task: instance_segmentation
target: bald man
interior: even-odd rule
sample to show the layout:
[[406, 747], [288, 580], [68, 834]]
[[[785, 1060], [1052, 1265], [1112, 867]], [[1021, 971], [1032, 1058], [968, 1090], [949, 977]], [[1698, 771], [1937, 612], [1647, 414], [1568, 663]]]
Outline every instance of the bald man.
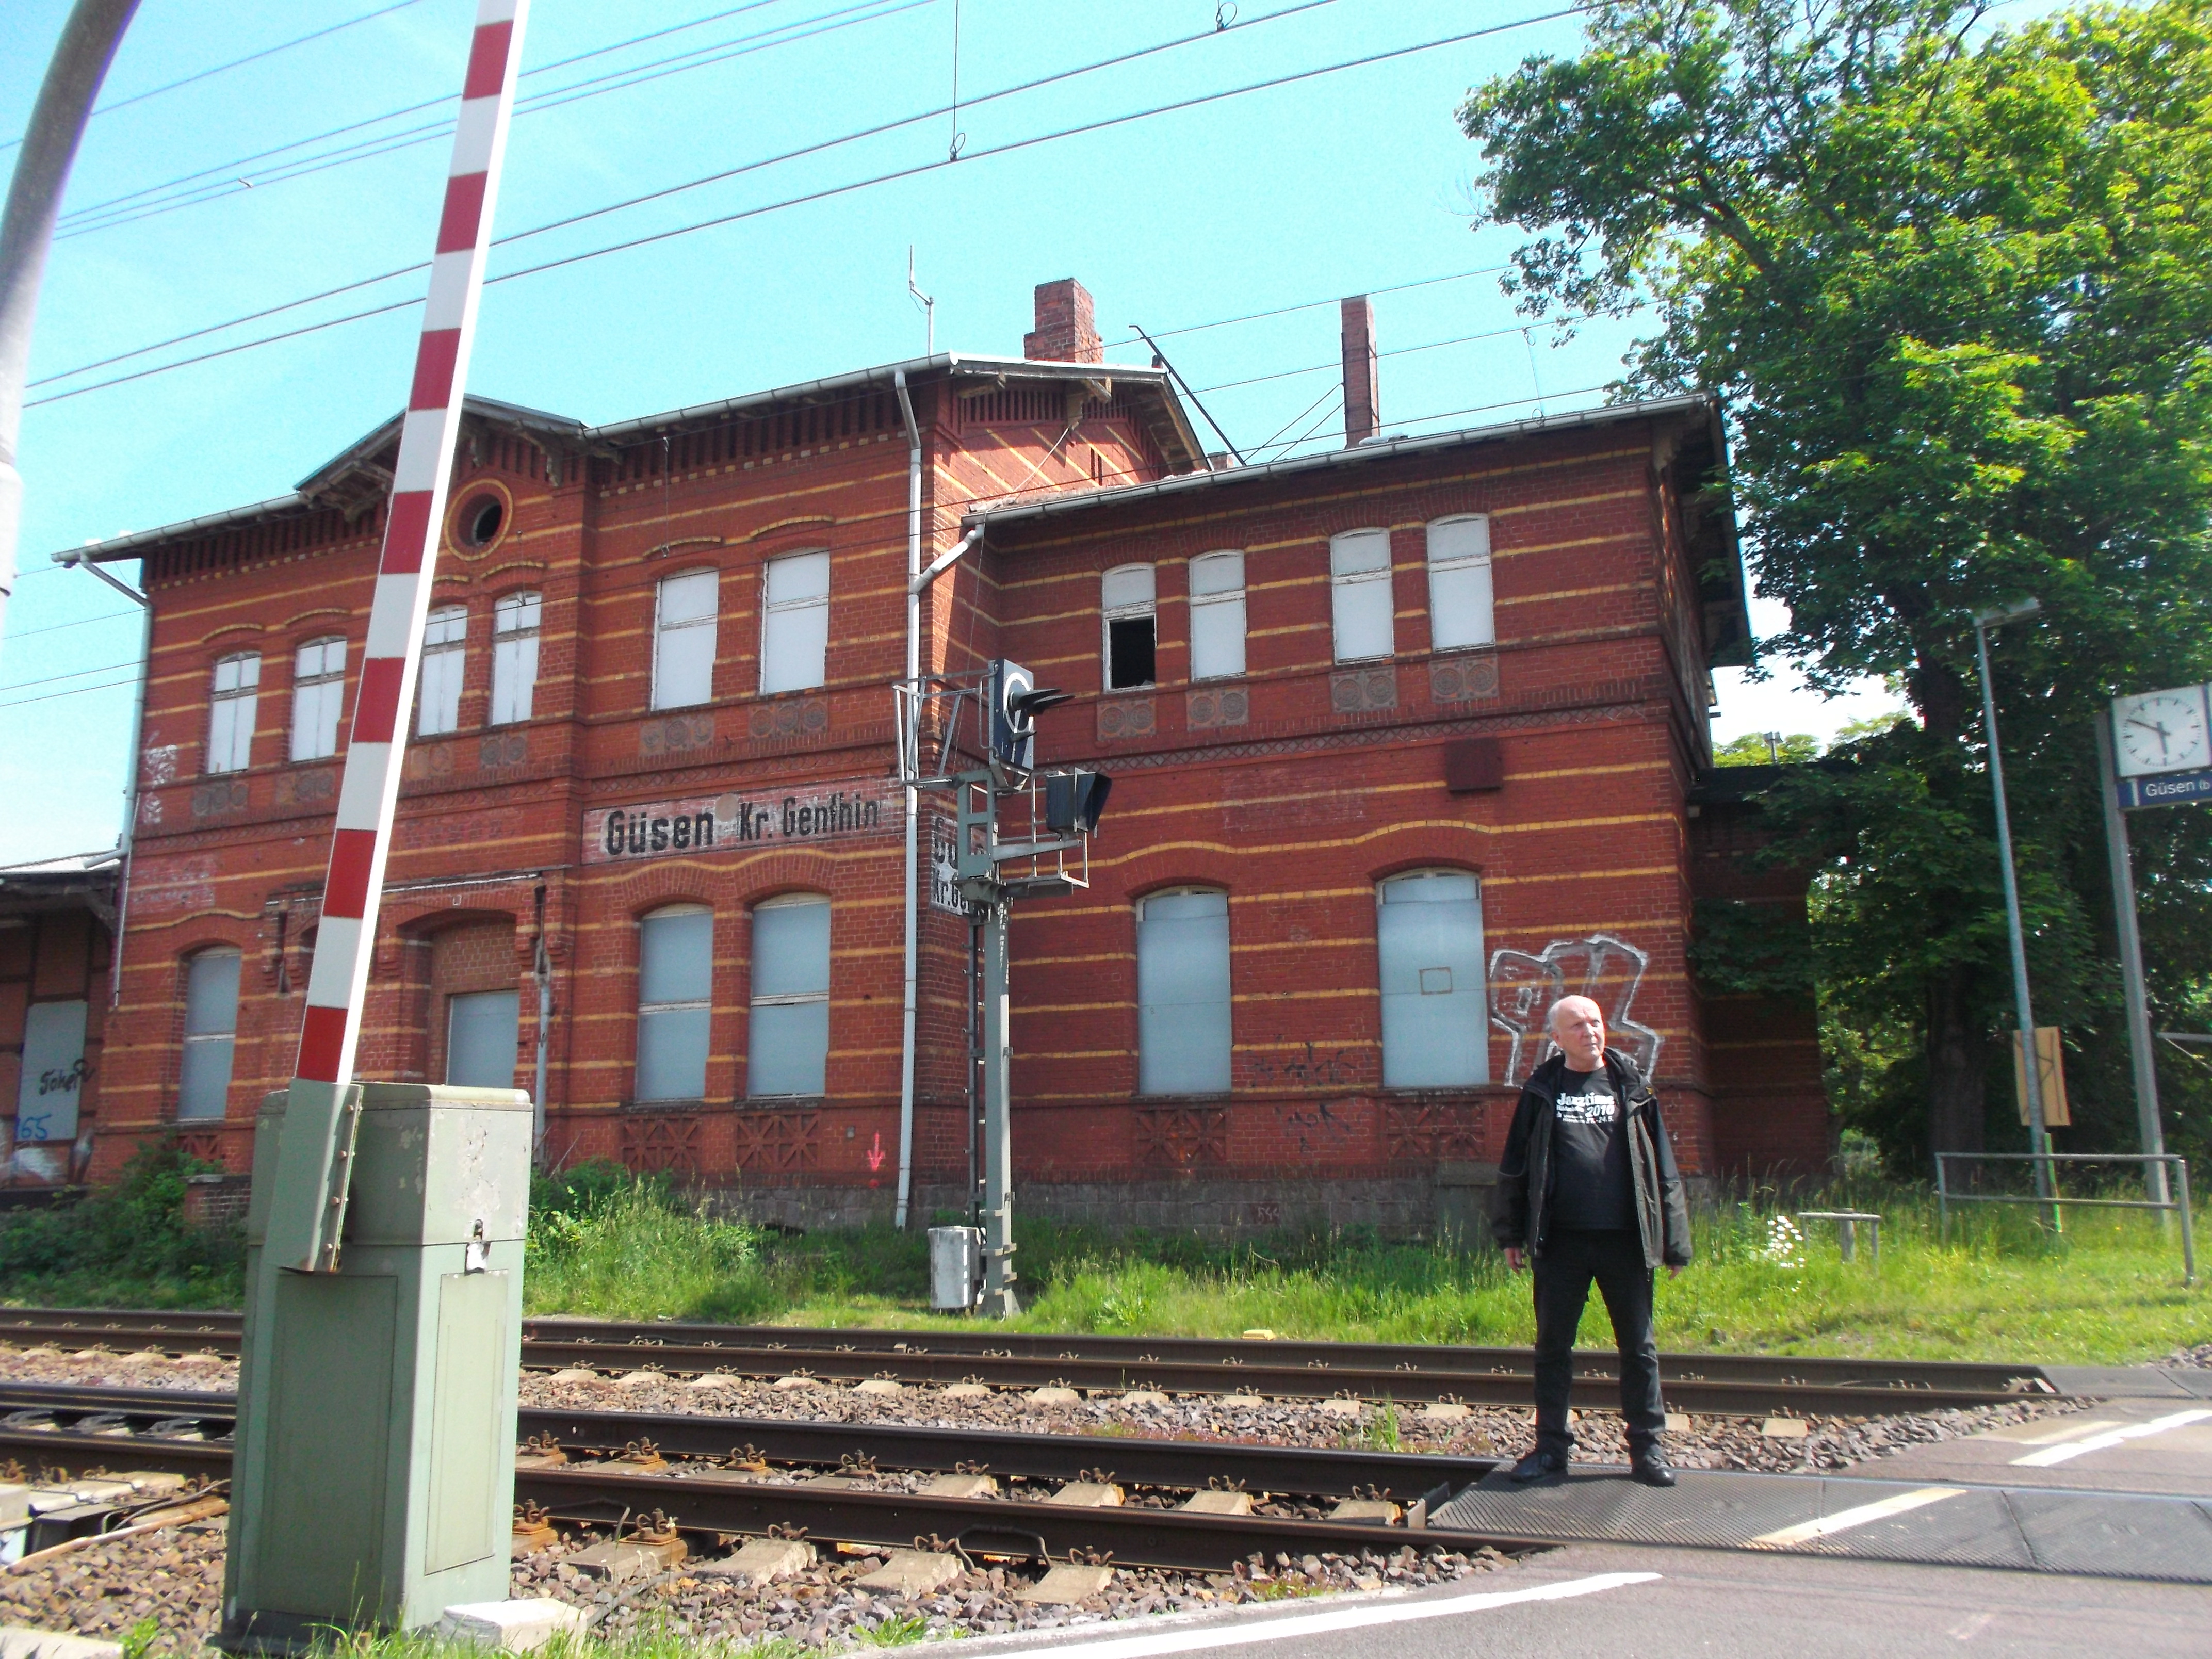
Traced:
[[1510, 1471], [1517, 1483], [1565, 1473], [1576, 1442], [1568, 1421], [1574, 1337], [1594, 1281], [1603, 1296], [1618, 1345], [1622, 1407], [1634, 1480], [1659, 1487], [1676, 1483], [1661, 1443], [1665, 1424], [1653, 1327], [1654, 1274], [1661, 1264], [1674, 1274], [1691, 1259], [1691, 1237], [1683, 1189], [1655, 1096], [1632, 1059], [1607, 1045], [1603, 1012], [1590, 999], [1570, 995], [1553, 1005], [1547, 1023], [1558, 1051], [1537, 1066], [1522, 1089], [1500, 1167], [1493, 1232], [1514, 1272], [1532, 1265], [1537, 1330], [1534, 1356], [1536, 1444]]

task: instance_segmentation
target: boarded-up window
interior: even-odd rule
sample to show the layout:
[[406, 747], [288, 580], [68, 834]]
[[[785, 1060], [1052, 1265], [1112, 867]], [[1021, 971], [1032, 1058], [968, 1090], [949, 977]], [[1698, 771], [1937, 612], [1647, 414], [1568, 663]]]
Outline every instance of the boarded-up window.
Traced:
[[446, 1082], [451, 1085], [507, 1089], [514, 1088], [519, 1034], [519, 997], [514, 989], [453, 994], [449, 1000]]
[[210, 724], [205, 771], [212, 774], [246, 769], [250, 764], [251, 745], [257, 715], [258, 681], [261, 662], [258, 653], [244, 653], [223, 659], [215, 665], [212, 678]]
[[203, 951], [190, 958], [186, 971], [185, 1034], [177, 1115], [180, 1121], [223, 1118], [232, 1076], [241, 956], [236, 950], [217, 949]]
[[1191, 679], [1202, 680], [1243, 676], [1245, 671], [1246, 622], [1244, 555], [1237, 550], [1208, 553], [1193, 560], [1189, 568]]
[[1151, 895], [1140, 902], [1138, 928], [1139, 1089], [1145, 1094], [1226, 1093], [1231, 1087], [1231, 1022], [1229, 922], [1226, 895], [1218, 891], [1188, 890]]
[[830, 568], [828, 551], [811, 551], [773, 558], [764, 565], [761, 685], [763, 695], [815, 688], [825, 681]]
[[490, 723], [495, 726], [522, 722], [532, 718], [536, 680], [538, 677], [542, 596], [533, 591], [505, 595], [496, 602], [494, 613], [494, 644]]
[[446, 733], [457, 730], [465, 662], [466, 608], [456, 605], [431, 610], [426, 619], [418, 685], [417, 735]]
[[1427, 552], [1432, 646], [1440, 651], [1491, 645], [1496, 641], [1488, 520], [1479, 514], [1437, 520], [1427, 526]]
[[1482, 924], [1478, 880], [1470, 874], [1452, 871], [1425, 871], [1392, 878], [1377, 888], [1383, 1084], [1395, 1088], [1450, 1087], [1482, 1084], [1489, 1079]]
[[754, 1097], [820, 1095], [825, 1091], [829, 1034], [830, 905], [828, 899], [808, 894], [765, 901], [753, 911], [748, 1094]]
[[343, 638], [331, 637], [311, 641], [299, 648], [295, 659], [290, 758], [295, 762], [326, 757], [335, 754], [343, 694], [346, 646]]
[[79, 1107], [85, 1073], [84, 1054], [88, 1004], [81, 1000], [33, 1003], [26, 1009], [15, 1127], [18, 1143], [71, 1142], [77, 1135]]
[[717, 571], [702, 570], [670, 576], [658, 585], [652, 707], [658, 708], [684, 707], [711, 701], [716, 648], [719, 585]]
[[641, 921], [635, 1097], [641, 1101], [703, 1099], [711, 1023], [713, 915], [703, 906], [675, 906], [655, 912]]
[[1332, 538], [1330, 544], [1334, 653], [1337, 661], [1363, 660], [1390, 656], [1395, 649], [1390, 541], [1388, 530], [1349, 531]]
[[1101, 595], [1105, 686], [1109, 690], [1151, 685], [1154, 681], [1156, 646], [1155, 572], [1150, 564], [1132, 564], [1109, 570], [1103, 575]]

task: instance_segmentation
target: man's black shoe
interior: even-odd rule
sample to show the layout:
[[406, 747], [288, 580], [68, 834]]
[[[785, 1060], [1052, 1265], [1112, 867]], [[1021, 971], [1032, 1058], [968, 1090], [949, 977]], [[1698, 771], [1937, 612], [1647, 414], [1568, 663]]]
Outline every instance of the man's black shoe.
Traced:
[[1524, 1484], [1547, 1475], [1564, 1474], [1567, 1468], [1567, 1460], [1558, 1452], [1548, 1449], [1540, 1448], [1527, 1454], [1510, 1468], [1509, 1477], [1513, 1482]]
[[1632, 1449], [1631, 1477], [1636, 1482], [1655, 1487], [1674, 1487], [1677, 1483], [1677, 1475], [1668, 1462], [1662, 1450], [1655, 1446]]

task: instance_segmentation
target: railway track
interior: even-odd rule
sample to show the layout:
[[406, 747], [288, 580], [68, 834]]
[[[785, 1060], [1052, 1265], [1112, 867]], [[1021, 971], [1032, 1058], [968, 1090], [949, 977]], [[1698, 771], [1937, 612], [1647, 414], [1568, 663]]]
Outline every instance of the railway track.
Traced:
[[[676, 1374], [723, 1373], [763, 1379], [801, 1374], [850, 1382], [882, 1376], [922, 1386], [971, 1381], [1012, 1389], [1048, 1385], [1311, 1399], [1343, 1395], [1414, 1403], [1455, 1400], [1472, 1404], [1526, 1404], [1529, 1393], [1529, 1351], [1521, 1348], [1041, 1334], [936, 1328], [912, 1331], [641, 1323], [539, 1316], [525, 1322], [522, 1358], [526, 1368], [626, 1370], [646, 1364]], [[2014, 1364], [1663, 1352], [1661, 1363], [1670, 1406], [1711, 1413], [1870, 1415], [1990, 1404], [2056, 1390], [2037, 1366]], [[0, 1341], [236, 1356], [241, 1334], [237, 1314], [18, 1309], [0, 1313]], [[1577, 1355], [1575, 1404], [1603, 1406], [1615, 1390], [1613, 1355], [1589, 1351]]]
[[[1426, 1510], [1498, 1467], [1494, 1459], [732, 1418], [524, 1409], [515, 1496], [563, 1521], [611, 1528], [657, 1510], [682, 1531], [721, 1538], [799, 1528], [817, 1543], [903, 1549], [934, 1538], [976, 1555], [1056, 1561], [1103, 1551], [1120, 1565], [1220, 1572], [1252, 1556], [1417, 1547], [1450, 1551], [1544, 1547], [1542, 1540], [1431, 1528]], [[81, 1475], [100, 1469], [167, 1471], [214, 1480], [229, 1474], [234, 1398], [188, 1390], [90, 1389], [16, 1383], [0, 1386], [0, 1454], [37, 1469]], [[1189, 1503], [1234, 1509], [1238, 1498], [1200, 1494], [1243, 1494], [1250, 1513], [1202, 1512]]]

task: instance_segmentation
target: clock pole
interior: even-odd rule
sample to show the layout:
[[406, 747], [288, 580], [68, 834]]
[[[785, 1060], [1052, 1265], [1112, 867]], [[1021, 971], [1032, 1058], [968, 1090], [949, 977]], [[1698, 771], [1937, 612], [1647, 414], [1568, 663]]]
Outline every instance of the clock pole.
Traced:
[[[2118, 799], [2112, 710], [2108, 708], [2094, 721], [2103, 814], [2112, 885], [2117, 936], [2142, 1152], [2154, 1159], [2164, 1153], [2161, 1121], [2127, 827]], [[2163, 1162], [2145, 1164], [2146, 1196], [2151, 1202], [2168, 1202], [2167, 1170]]]

